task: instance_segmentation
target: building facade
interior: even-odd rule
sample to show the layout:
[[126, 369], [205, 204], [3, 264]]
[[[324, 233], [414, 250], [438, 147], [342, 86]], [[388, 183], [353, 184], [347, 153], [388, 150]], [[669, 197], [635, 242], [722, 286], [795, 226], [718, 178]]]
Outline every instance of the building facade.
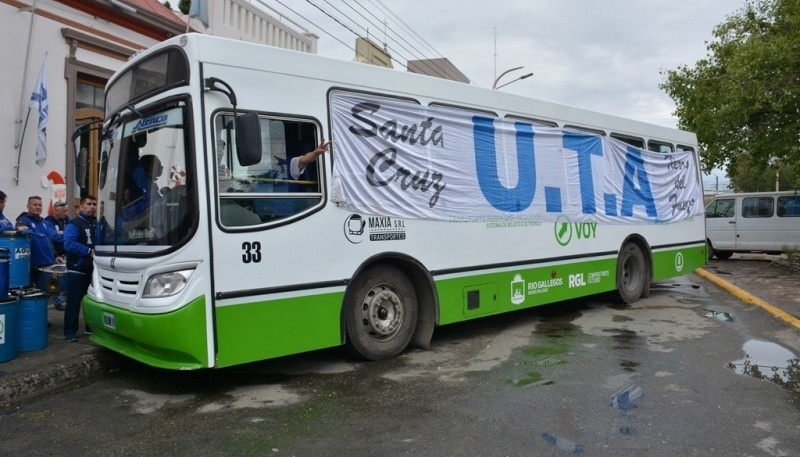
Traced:
[[[12, 220], [25, 210], [28, 196], [41, 195], [46, 209], [58, 201], [66, 201], [71, 208], [70, 214], [74, 216], [80, 196], [96, 192], [100, 141], [99, 130], [90, 132], [84, 142], [89, 148], [75, 152], [71, 138], [76, 128], [88, 124], [98, 125], [103, 118], [104, 88], [109, 78], [134, 54], [170, 37], [191, 31], [195, 31], [316, 53], [316, 36], [278, 21], [264, 9], [254, 8], [249, 0], [206, 0], [209, 13], [206, 26], [194, 18], [190, 21], [166, 7], [158, 0], [0, 0], [0, 37], [4, 47], [0, 57], [0, 97], [4, 102], [0, 114], [0, 140], [3, 152], [0, 156], [0, 189], [8, 195], [5, 213]], [[45, 83], [48, 120], [44, 142], [46, 157], [43, 161], [35, 159], [39, 142], [39, 109], [29, 109], [32, 93], [39, 92], [37, 83], [43, 64], [46, 73]]]

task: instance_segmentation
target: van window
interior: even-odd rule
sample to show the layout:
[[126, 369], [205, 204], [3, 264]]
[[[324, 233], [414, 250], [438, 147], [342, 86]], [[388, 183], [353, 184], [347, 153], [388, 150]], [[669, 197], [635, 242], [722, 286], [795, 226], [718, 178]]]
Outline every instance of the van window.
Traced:
[[706, 217], [709, 218], [735, 217], [735, 199], [718, 199], [711, 202], [706, 209]]
[[769, 217], [773, 216], [774, 206], [774, 199], [771, 197], [747, 197], [743, 199], [742, 216], [746, 218]]
[[800, 195], [795, 195], [791, 196], [782, 196], [778, 197], [777, 202], [777, 213], [778, 217], [800, 217]]

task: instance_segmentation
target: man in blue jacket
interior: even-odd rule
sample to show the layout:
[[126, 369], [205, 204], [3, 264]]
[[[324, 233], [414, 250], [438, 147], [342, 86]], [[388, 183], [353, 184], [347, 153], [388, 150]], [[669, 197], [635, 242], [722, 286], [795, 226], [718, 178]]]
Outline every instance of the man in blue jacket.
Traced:
[[14, 224], [9, 220], [6, 217], [3, 213], [5, 207], [7, 195], [2, 191], [0, 191], [0, 231], [9, 231], [14, 230]]
[[[97, 200], [94, 196], [88, 195], [81, 198], [79, 214], [68, 223], [64, 235], [64, 246], [67, 258], [68, 279], [67, 284], [67, 299], [64, 322], [65, 341], [76, 342], [79, 323], [79, 316], [82, 299], [87, 292], [91, 282], [93, 270], [94, 240], [97, 228], [96, 214], [97, 208]], [[91, 334], [91, 328], [86, 324], [85, 329], [85, 334]]]
[[17, 219], [17, 229], [23, 232], [27, 229], [30, 236], [31, 245], [30, 250], [31, 282], [38, 285], [40, 272], [38, 268], [48, 267], [58, 263], [64, 263], [64, 258], [55, 256], [54, 243], [61, 243], [64, 237], [58, 233], [55, 228], [44, 220], [41, 215], [42, 211], [42, 199], [38, 196], [32, 196], [28, 198], [27, 208], [28, 212], [20, 215]]

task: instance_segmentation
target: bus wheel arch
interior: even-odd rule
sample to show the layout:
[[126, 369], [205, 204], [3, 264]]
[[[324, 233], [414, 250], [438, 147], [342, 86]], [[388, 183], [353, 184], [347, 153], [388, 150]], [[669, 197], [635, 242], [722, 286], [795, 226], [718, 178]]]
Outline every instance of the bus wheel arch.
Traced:
[[[394, 357], [410, 346], [425, 349], [429, 347], [436, 321], [436, 301], [432, 277], [427, 270], [414, 260], [400, 256], [386, 256], [372, 259], [361, 266], [348, 284], [342, 307], [342, 337], [350, 353], [365, 359], [376, 360]], [[403, 319], [398, 323], [392, 323], [392, 317]]]
[[620, 249], [617, 260], [616, 271], [616, 286], [615, 297], [621, 304], [632, 304], [640, 298], [649, 296], [652, 276], [652, 259], [650, 250], [645, 240], [637, 236], [632, 236], [625, 240]]

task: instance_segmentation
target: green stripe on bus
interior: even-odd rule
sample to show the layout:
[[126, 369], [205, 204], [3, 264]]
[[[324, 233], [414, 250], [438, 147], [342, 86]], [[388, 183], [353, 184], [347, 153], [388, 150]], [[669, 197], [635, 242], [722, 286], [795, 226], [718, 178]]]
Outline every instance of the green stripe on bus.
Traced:
[[615, 288], [615, 269], [616, 257], [589, 261], [514, 270], [505, 272], [451, 279], [437, 280], [436, 285], [440, 300], [440, 323], [445, 324], [457, 322], [478, 317], [542, 305], [608, 291]]
[[87, 295], [83, 300], [84, 318], [92, 330], [91, 341], [139, 361], [156, 367], [172, 369], [195, 369], [208, 367], [207, 350], [205, 300], [202, 296], [197, 298], [175, 311], [161, 314], [147, 314], [135, 313], [95, 301]]
[[707, 261], [707, 249], [705, 243], [673, 249], [652, 252], [653, 272], [652, 277], [653, 281], [659, 281], [691, 273], [697, 268], [704, 266]]
[[216, 308], [216, 325], [218, 349], [217, 366], [222, 367], [283, 356], [308, 351], [336, 346], [342, 343], [341, 311], [343, 292], [331, 293], [223, 306]]

